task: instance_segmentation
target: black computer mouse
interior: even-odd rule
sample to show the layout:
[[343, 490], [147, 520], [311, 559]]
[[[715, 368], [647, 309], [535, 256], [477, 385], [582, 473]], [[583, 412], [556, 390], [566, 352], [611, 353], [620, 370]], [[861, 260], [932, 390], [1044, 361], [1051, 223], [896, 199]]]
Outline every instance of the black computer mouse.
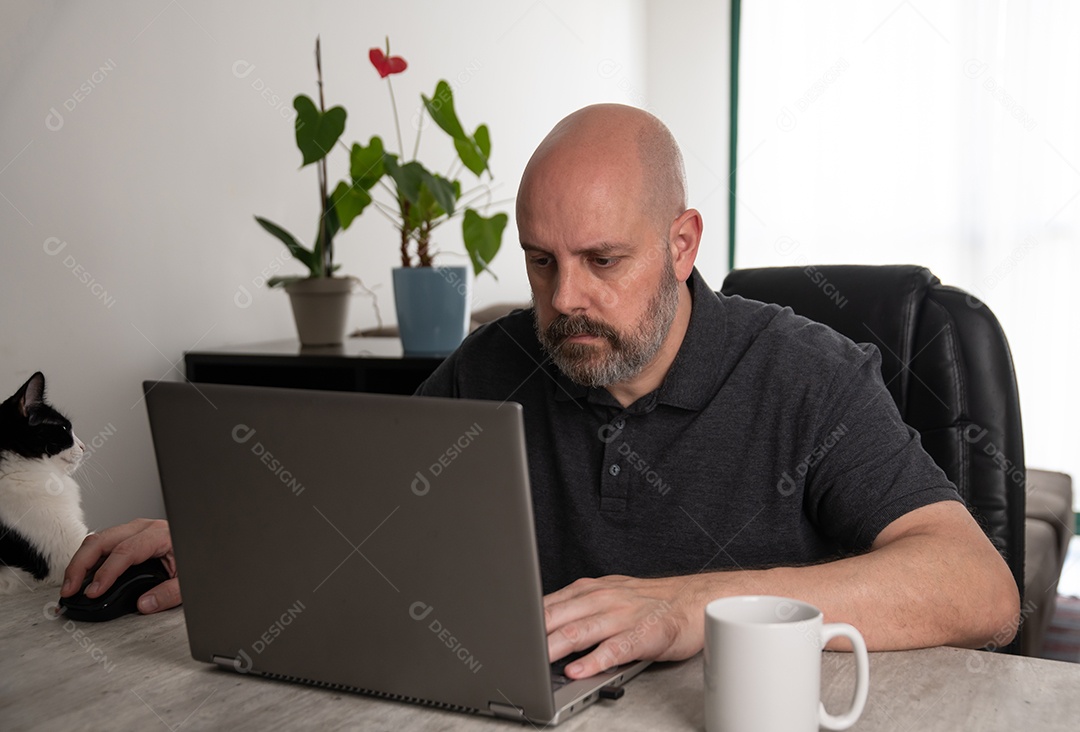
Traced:
[[79, 592], [69, 597], [59, 599], [59, 606], [64, 616], [75, 621], [97, 622], [111, 620], [125, 614], [138, 612], [137, 601], [144, 593], [171, 577], [161, 559], [153, 558], [125, 570], [105, 592], [96, 598], [86, 598], [85, 591], [93, 579], [93, 573], [88, 574]]

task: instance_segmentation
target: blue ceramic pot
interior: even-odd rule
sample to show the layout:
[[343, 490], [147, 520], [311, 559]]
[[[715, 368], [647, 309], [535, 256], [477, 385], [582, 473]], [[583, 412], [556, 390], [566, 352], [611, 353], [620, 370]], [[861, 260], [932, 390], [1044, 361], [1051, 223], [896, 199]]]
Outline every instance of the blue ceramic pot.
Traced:
[[466, 266], [399, 268], [393, 270], [394, 293], [399, 331], [405, 353], [411, 355], [440, 357], [448, 355], [460, 345], [468, 331], [471, 284]]

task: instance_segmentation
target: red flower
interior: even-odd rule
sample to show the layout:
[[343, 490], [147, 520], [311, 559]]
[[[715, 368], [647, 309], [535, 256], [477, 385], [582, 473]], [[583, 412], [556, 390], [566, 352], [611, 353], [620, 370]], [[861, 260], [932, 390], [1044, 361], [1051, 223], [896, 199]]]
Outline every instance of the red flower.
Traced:
[[401, 56], [393, 56], [387, 57], [381, 49], [377, 48], [371, 48], [369, 52], [369, 59], [378, 72], [381, 78], [385, 78], [391, 74], [402, 73], [407, 67], [407, 63]]

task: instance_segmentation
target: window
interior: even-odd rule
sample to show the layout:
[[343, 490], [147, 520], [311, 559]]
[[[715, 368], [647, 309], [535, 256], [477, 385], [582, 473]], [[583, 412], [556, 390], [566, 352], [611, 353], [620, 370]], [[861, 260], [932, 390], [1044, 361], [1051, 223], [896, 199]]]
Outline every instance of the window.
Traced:
[[915, 263], [927, 266], [945, 282], [968, 290], [984, 300], [1000, 319], [1011, 344], [1019, 382], [1028, 466], [1062, 470], [1080, 480], [1080, 390], [1076, 374], [1080, 353], [1076, 290], [1080, 289], [1080, 84], [1080, 4], [1066, 0], [1025, 3], [985, 0], [921, 1], [757, 0], [742, 5], [740, 76], [736, 267], [775, 266], [815, 263]]

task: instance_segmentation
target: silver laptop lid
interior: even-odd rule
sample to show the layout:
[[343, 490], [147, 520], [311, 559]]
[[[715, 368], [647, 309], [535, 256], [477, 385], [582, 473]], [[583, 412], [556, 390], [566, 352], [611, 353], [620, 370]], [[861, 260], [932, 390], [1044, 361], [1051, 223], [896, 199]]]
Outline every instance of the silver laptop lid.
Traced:
[[181, 580], [190, 646], [196, 660], [229, 664], [240, 671], [320, 684], [456, 709], [548, 720], [554, 715], [542, 609], [542, 595], [519, 404], [279, 389], [147, 382], [144, 386], [163, 491]]

